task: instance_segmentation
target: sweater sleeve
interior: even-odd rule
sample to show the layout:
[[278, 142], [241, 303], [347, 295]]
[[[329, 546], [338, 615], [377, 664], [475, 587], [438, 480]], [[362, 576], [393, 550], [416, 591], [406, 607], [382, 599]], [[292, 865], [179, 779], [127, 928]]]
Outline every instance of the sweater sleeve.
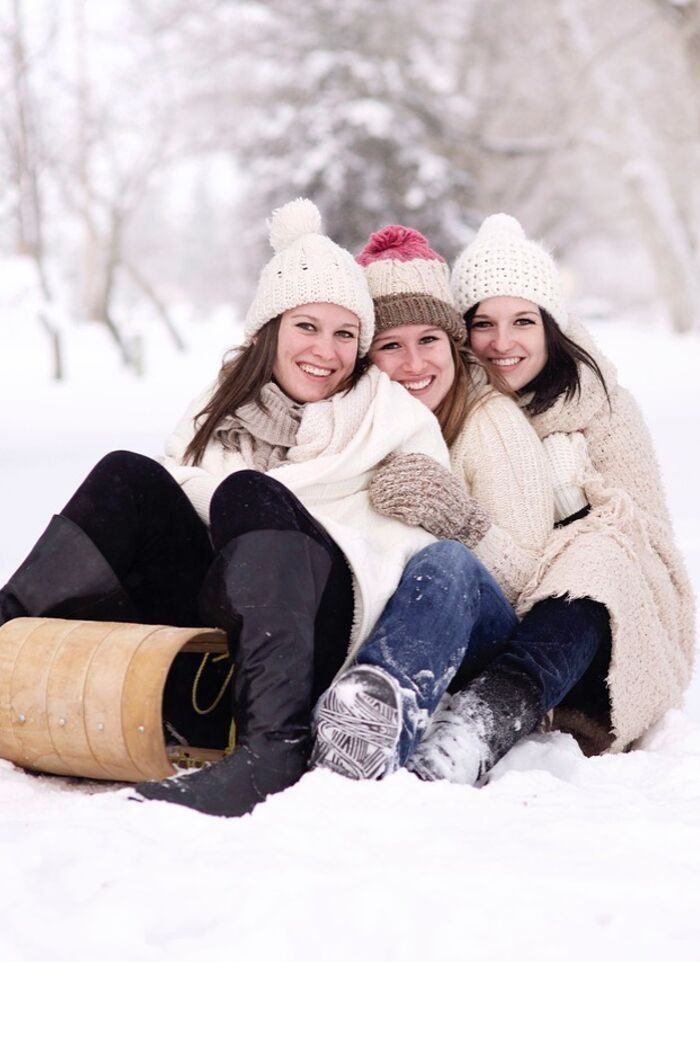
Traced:
[[165, 443], [165, 455], [159, 460], [179, 484], [204, 523], [209, 526], [209, 507], [214, 492], [225, 476], [246, 466], [241, 456], [210, 441], [199, 465], [185, 464], [185, 452], [195, 433], [195, 418], [207, 403], [211, 394], [210, 387], [203, 394], [193, 400], [174, 430]]
[[551, 477], [542, 444], [519, 407], [506, 396], [494, 393], [483, 399], [471, 412], [451, 452], [452, 470], [462, 476], [469, 494], [477, 499], [491, 517], [492, 525], [473, 551], [494, 576], [510, 601], [514, 603], [534, 572], [553, 528], [554, 515]]

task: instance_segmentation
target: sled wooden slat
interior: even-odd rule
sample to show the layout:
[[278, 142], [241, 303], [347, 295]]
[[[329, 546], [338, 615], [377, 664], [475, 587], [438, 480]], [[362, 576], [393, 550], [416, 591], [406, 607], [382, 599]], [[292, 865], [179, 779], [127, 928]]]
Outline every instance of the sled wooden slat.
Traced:
[[226, 634], [214, 629], [32, 618], [20, 618], [0, 626], [0, 757], [28, 769], [64, 775], [123, 781], [164, 778], [175, 772], [166, 749], [162, 720], [163, 692], [172, 665], [179, 652], [227, 652]]

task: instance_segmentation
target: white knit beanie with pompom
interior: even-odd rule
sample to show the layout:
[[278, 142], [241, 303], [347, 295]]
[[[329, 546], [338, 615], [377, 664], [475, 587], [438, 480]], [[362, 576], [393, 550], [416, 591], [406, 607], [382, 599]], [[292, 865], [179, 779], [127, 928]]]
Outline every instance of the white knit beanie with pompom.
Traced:
[[452, 269], [452, 288], [458, 309], [462, 314], [478, 303], [497, 296], [508, 296], [526, 299], [547, 311], [563, 330], [568, 322], [568, 312], [563, 296], [558, 268], [551, 255], [542, 245], [528, 239], [518, 221], [510, 215], [494, 214], [484, 220], [475, 238], [459, 256]]
[[288, 310], [305, 304], [329, 303], [344, 307], [355, 314], [360, 321], [359, 354], [366, 354], [372, 341], [374, 329], [374, 308], [363, 269], [348, 252], [322, 233], [322, 220], [318, 208], [308, 199], [299, 198], [274, 211], [268, 223], [270, 242], [275, 253], [261, 273], [254, 299], [248, 311], [244, 325], [244, 339], [248, 344], [264, 324]]

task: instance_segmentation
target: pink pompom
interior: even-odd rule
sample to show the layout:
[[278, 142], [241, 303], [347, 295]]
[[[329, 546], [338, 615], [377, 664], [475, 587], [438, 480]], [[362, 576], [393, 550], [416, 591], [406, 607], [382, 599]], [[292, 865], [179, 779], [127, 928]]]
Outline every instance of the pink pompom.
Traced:
[[441, 256], [431, 249], [427, 240], [419, 231], [399, 225], [389, 225], [372, 234], [364, 248], [357, 257], [357, 261], [364, 266], [382, 260], [396, 260], [408, 262], [418, 259], [444, 261]]

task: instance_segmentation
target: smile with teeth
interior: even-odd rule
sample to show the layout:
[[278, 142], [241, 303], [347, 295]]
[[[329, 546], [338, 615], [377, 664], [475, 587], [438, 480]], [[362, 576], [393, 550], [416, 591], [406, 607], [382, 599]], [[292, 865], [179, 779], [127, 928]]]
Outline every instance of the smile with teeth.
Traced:
[[407, 380], [402, 381], [402, 385], [409, 391], [421, 391], [427, 388], [433, 380], [432, 375], [425, 378], [411, 381]]
[[299, 364], [299, 368], [306, 374], [321, 378], [328, 378], [332, 373], [332, 369], [324, 368], [303, 362]]
[[500, 368], [505, 368], [514, 366], [520, 363], [524, 358], [515, 356], [517, 357], [491, 358], [489, 359], [490, 363]]

